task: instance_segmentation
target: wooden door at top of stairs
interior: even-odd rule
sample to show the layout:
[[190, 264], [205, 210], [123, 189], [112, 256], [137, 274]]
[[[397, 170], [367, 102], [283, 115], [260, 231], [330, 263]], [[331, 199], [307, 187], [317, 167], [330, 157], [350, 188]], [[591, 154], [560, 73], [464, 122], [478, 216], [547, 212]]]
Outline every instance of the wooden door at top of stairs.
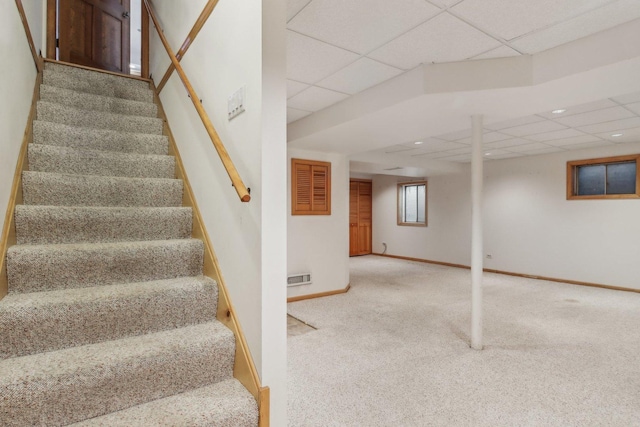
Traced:
[[372, 183], [369, 181], [358, 181], [352, 180], [350, 183], [350, 214], [349, 218], [350, 226], [350, 256], [372, 254]]
[[58, 0], [59, 60], [126, 74], [130, 73], [130, 22], [129, 18], [130, 6], [130, 0]]

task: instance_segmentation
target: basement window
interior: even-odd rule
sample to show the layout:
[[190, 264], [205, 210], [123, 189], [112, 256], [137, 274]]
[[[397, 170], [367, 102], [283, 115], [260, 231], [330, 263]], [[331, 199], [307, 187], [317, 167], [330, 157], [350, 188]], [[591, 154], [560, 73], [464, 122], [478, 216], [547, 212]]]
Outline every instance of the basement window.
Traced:
[[399, 183], [397, 187], [398, 199], [398, 212], [397, 221], [398, 225], [409, 226], [427, 226], [427, 181], [420, 181], [418, 182]]
[[640, 175], [638, 175], [638, 167], [640, 163], [640, 155], [623, 156], [573, 161], [567, 162], [567, 200], [592, 199], [619, 199], [640, 198]]

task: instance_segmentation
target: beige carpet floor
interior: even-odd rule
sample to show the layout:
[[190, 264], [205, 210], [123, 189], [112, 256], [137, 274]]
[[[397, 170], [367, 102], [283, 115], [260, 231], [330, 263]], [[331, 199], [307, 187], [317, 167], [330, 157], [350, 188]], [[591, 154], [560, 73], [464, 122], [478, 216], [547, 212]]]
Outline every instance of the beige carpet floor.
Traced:
[[470, 310], [470, 274], [467, 270], [372, 256], [351, 258], [351, 290], [346, 294], [288, 304], [290, 314], [314, 327], [315, 331], [289, 337], [288, 402], [289, 426], [640, 426], [640, 294], [585, 287], [486, 273], [484, 281], [485, 350], [477, 352], [469, 348]]

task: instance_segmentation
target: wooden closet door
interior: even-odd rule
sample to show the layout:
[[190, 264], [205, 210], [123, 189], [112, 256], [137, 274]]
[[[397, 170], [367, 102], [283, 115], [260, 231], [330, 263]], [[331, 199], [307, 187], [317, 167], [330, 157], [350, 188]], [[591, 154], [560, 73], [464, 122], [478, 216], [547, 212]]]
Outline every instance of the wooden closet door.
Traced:
[[350, 186], [350, 256], [359, 255], [372, 254], [372, 183], [364, 181], [351, 181]]

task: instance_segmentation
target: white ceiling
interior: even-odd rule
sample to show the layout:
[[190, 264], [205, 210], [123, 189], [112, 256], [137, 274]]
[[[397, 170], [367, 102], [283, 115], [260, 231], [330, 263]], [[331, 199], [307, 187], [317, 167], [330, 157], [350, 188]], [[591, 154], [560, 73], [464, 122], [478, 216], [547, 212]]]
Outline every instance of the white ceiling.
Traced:
[[439, 63], [534, 54], [615, 26], [640, 17], [640, 0], [341, 0], [288, 0], [287, 74], [288, 80], [288, 123], [293, 122], [330, 106], [424, 63]]
[[[573, 106], [565, 106], [566, 111], [558, 113], [547, 112], [484, 126], [483, 145], [486, 160], [500, 159], [611, 145], [615, 144], [640, 141], [640, 93]], [[398, 155], [412, 160], [433, 159], [465, 163], [471, 161], [471, 145], [470, 130], [465, 130], [403, 143], [373, 151], [372, 153], [385, 154], [397, 162]]]

